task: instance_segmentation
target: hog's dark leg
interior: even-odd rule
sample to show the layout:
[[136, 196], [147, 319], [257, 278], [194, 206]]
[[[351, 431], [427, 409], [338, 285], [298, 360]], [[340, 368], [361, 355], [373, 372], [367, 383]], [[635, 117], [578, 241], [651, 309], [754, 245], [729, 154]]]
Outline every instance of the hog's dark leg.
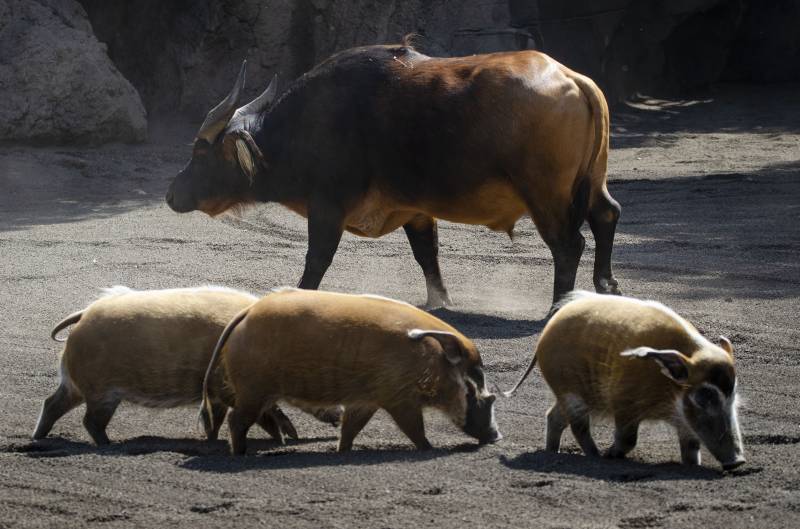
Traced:
[[212, 421], [205, 406], [202, 408], [200, 414], [206, 436], [208, 441], [213, 441], [217, 440], [220, 428], [227, 412], [228, 408], [223, 402], [212, 402], [213, 428], [212, 425]]
[[344, 214], [339, 208], [325, 204], [310, 205], [308, 216], [308, 234], [309, 238], [304, 273], [297, 287], [304, 289], [318, 289], [324, 275], [331, 263], [338, 247], [343, 231]]
[[430, 450], [432, 447], [425, 435], [423, 415], [421, 407], [413, 404], [403, 404], [386, 410], [392, 417], [398, 426], [416, 446], [420, 450]]
[[231, 451], [233, 455], [245, 455], [247, 448], [247, 434], [249, 430], [259, 417], [261, 412], [260, 408], [255, 408], [247, 406], [237, 406], [232, 409], [228, 415], [228, 420], [231, 439]]
[[355, 407], [347, 407], [344, 412], [341, 420], [342, 424], [341, 429], [341, 433], [338, 448], [338, 452], [345, 452], [351, 450], [354, 439], [372, 417], [377, 410], [375, 408]]
[[605, 455], [610, 458], [623, 458], [636, 446], [638, 438], [639, 420], [624, 413], [615, 415], [615, 426], [614, 443], [608, 450]]
[[557, 402], [548, 411], [546, 415], [546, 450], [552, 452], [558, 452], [560, 448], [560, 443], [563, 432], [568, 423], [560, 409]]
[[38, 422], [33, 435], [33, 439], [37, 440], [46, 437], [57, 420], [81, 403], [83, 399], [78, 395], [70, 391], [62, 384], [53, 394], [44, 401]]
[[297, 431], [291, 421], [278, 406], [274, 406], [270, 409], [261, 414], [257, 421], [258, 425], [268, 433], [273, 438], [281, 444], [285, 444], [284, 434], [293, 439], [298, 439]]
[[318, 420], [335, 427], [339, 426], [341, 423], [344, 410], [342, 406], [323, 407], [311, 406], [303, 406], [299, 406], [299, 409], [314, 416]]
[[99, 401], [91, 400], [87, 400], [86, 411], [83, 420], [83, 425], [94, 441], [98, 445], [105, 445], [111, 443], [105, 430], [119, 404], [119, 400], [114, 400], [110, 401], [106, 400]]
[[298, 440], [298, 434], [296, 429], [290, 419], [283, 411], [283, 410], [276, 405], [272, 409], [269, 415], [275, 420], [279, 427], [281, 432], [293, 440]]
[[683, 464], [692, 465], [700, 465], [701, 461], [700, 448], [700, 441], [693, 435], [688, 432], [683, 432], [679, 431], [679, 439], [681, 454], [681, 460]]
[[596, 243], [593, 280], [597, 292], [605, 294], [621, 294], [617, 281], [613, 276], [611, 264], [611, 257], [616, 227], [621, 211], [619, 203], [611, 197], [606, 188], [603, 188], [602, 192], [595, 195], [589, 209], [588, 220]]
[[569, 424], [572, 432], [576, 440], [585, 454], [591, 457], [597, 457], [600, 455], [591, 435], [590, 420], [590, 416], [589, 411], [582, 399], [574, 397], [564, 401], [561, 409]]
[[427, 297], [426, 308], [431, 309], [447, 306], [452, 304], [448, 293], [442, 279], [438, 259], [438, 231], [435, 219], [424, 215], [419, 215], [403, 226], [412, 249], [415, 258], [422, 269], [426, 281]]

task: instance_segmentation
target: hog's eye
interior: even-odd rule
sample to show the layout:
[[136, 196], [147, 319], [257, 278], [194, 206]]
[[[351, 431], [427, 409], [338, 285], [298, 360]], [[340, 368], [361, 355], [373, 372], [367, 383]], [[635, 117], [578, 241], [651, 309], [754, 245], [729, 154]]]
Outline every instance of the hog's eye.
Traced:
[[718, 407], [720, 403], [719, 394], [717, 391], [707, 387], [702, 387], [695, 391], [693, 400], [698, 407], [705, 409]]
[[479, 367], [471, 367], [467, 372], [468, 377], [473, 381], [478, 388], [483, 388], [485, 384], [485, 380], [483, 370]]

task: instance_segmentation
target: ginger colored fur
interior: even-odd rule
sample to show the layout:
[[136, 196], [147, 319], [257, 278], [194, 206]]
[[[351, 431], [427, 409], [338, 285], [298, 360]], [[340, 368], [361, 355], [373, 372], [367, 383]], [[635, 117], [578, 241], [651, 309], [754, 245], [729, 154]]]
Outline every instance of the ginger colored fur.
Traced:
[[570, 394], [579, 396], [593, 412], [610, 416], [623, 409], [631, 416], [644, 420], [672, 420], [675, 408], [675, 399], [681, 391], [680, 387], [663, 375], [657, 363], [624, 357], [619, 354], [643, 345], [657, 349], [671, 349], [679, 351], [690, 358], [696, 368], [691, 371], [690, 385], [706, 379], [708, 369], [720, 364], [732, 370], [734, 361], [730, 355], [700, 335], [693, 325], [660, 303], [615, 296], [604, 296], [588, 293], [572, 295], [573, 302], [565, 304], [545, 327], [536, 347], [536, 357], [544, 378], [557, 396]]
[[[459, 426], [463, 426], [466, 412], [464, 372], [472, 366], [481, 366], [480, 356], [473, 343], [454, 328], [433, 316], [408, 304], [374, 296], [361, 296], [302, 290], [282, 290], [268, 295], [236, 318], [223, 333], [209, 368], [209, 374], [220, 364], [235, 396], [235, 408], [229, 417], [234, 453], [244, 453], [247, 428], [264, 408], [281, 399], [316, 406], [345, 405], [339, 450], [349, 450], [353, 439], [377, 409], [385, 409], [414, 443], [422, 449], [430, 446], [425, 438], [421, 410], [428, 406], [441, 409]], [[415, 329], [436, 330], [452, 334], [463, 359], [455, 365], [447, 361], [441, 343], [430, 336], [415, 340], [408, 332]], [[214, 403], [215, 397], [212, 390], [205, 396], [207, 405]]]
[[[521, 382], [537, 361], [544, 378], [556, 397], [556, 402], [547, 415], [547, 448], [557, 452], [562, 430], [569, 425], [586, 455], [597, 455], [598, 451], [589, 433], [589, 419], [593, 416], [613, 417], [616, 427], [615, 442], [607, 455], [621, 458], [636, 445], [638, 425], [643, 421], [666, 421], [678, 429], [684, 463], [699, 463], [697, 436], [701, 437], [708, 448], [724, 464], [732, 467], [742, 463], [741, 440], [736, 412], [736, 381], [731, 343], [721, 336], [719, 346], [704, 338], [693, 325], [660, 303], [584, 292], [573, 292], [542, 331], [531, 365]], [[710, 420], [698, 422], [697, 414], [714, 409], [709, 416], [721, 424], [720, 437], [704, 435], [700, 432], [711, 426]], [[720, 395], [717, 409], [698, 402], [698, 390]]]
[[[61, 356], [61, 383], [56, 393], [46, 400], [34, 435], [37, 439], [46, 436], [57, 419], [84, 401], [87, 406], [84, 425], [96, 443], [103, 444], [109, 442], [105, 429], [119, 403], [125, 401], [148, 407], [165, 408], [192, 404], [200, 401], [206, 368], [218, 337], [232, 316], [258, 299], [247, 293], [219, 287], [146, 291], [136, 291], [123, 287], [114, 287], [80, 313], [73, 314], [57, 325], [54, 333], [72, 323], [78, 322], [70, 334]], [[208, 430], [209, 417], [203, 416], [209, 438], [216, 438], [219, 429]], [[297, 434], [281, 413], [277, 423], [284, 422], [287, 433]], [[225, 416], [226, 407], [216, 407], [213, 412], [220, 420]], [[271, 433], [277, 434], [276, 425], [270, 423]], [[221, 378], [215, 378], [215, 383], [221, 384]]]

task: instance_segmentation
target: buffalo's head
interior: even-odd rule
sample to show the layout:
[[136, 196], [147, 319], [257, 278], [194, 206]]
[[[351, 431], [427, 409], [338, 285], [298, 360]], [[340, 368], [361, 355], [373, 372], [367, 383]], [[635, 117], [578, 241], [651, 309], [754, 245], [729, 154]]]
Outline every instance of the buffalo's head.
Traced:
[[208, 113], [194, 140], [192, 157], [188, 163], [175, 177], [166, 194], [166, 203], [175, 211], [181, 213], [199, 210], [211, 216], [220, 214], [234, 206], [253, 201], [253, 183], [260, 166], [264, 163], [262, 154], [250, 134], [251, 125], [256, 123], [260, 114], [270, 106], [276, 95], [276, 81], [274, 77], [268, 88], [257, 98], [244, 106], [239, 106], [241, 94], [245, 85], [246, 65], [244, 60], [234, 87], [225, 99]]

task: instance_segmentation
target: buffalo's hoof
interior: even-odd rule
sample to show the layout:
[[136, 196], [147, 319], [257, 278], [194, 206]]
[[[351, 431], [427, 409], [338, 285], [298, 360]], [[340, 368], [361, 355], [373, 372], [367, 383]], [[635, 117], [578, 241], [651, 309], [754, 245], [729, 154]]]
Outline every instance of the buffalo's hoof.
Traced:
[[596, 292], [600, 294], [617, 295], [623, 295], [619, 288], [617, 280], [613, 279], [607, 279], [603, 278], [596, 281], [595, 286]]
[[604, 453], [604, 457], [610, 459], [624, 459], [626, 456], [625, 452], [613, 446]]
[[425, 310], [433, 310], [450, 306], [454, 305], [453, 304], [447, 292], [429, 292], [427, 301], [425, 305]]

